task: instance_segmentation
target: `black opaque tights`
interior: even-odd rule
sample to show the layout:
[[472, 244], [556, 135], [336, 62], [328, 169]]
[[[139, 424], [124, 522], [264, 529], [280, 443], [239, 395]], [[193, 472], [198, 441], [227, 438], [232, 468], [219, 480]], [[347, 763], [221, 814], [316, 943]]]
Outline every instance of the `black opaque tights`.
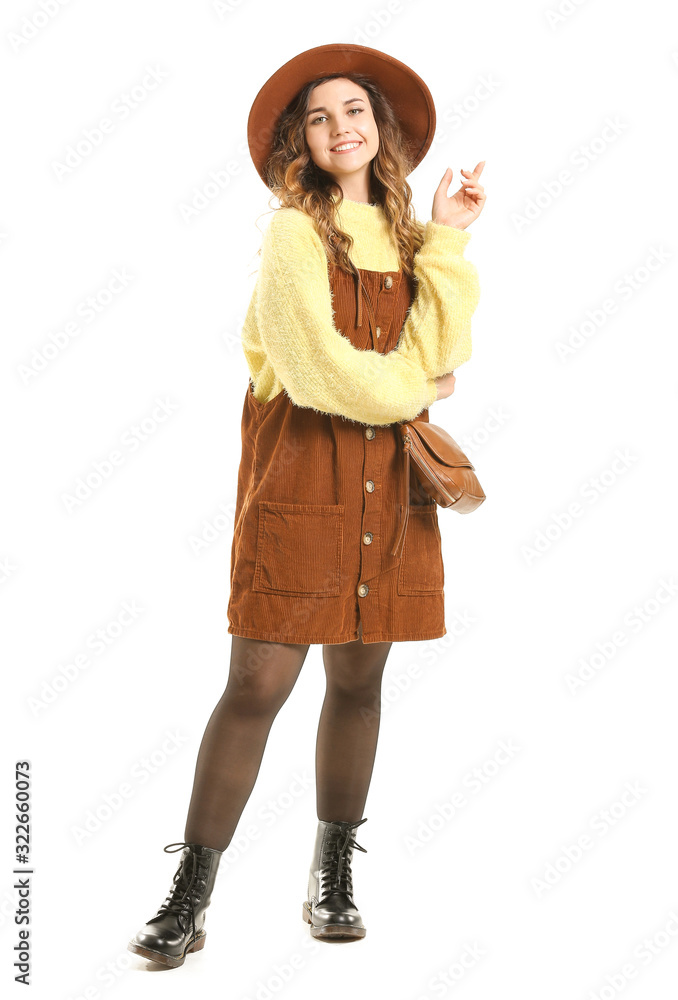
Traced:
[[[243, 810], [255, 785], [272, 722], [292, 691], [308, 653], [309, 645], [271, 643], [232, 635], [230, 672], [227, 687], [209, 719], [199, 751], [183, 840], [222, 851], [230, 844]], [[316, 750], [316, 786], [318, 819], [356, 821], [362, 818], [374, 764], [379, 727], [382, 677], [391, 642], [363, 644], [360, 639], [346, 644], [323, 645], [322, 653], [326, 677], [326, 691], [319, 721]]]

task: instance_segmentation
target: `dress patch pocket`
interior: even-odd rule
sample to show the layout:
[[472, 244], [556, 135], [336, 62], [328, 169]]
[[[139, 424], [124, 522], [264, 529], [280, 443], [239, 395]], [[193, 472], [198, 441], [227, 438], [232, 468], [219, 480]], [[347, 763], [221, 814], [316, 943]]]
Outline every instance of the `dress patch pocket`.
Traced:
[[293, 504], [261, 500], [259, 504], [257, 545], [253, 587], [254, 591], [285, 595], [310, 595], [324, 597], [338, 596], [340, 592], [344, 518], [344, 505]]
[[421, 506], [410, 506], [409, 518], [398, 576], [398, 594], [405, 596], [418, 596], [424, 594], [442, 592], [444, 584], [444, 572], [441, 547], [441, 539], [437, 516], [437, 505], [432, 503]]

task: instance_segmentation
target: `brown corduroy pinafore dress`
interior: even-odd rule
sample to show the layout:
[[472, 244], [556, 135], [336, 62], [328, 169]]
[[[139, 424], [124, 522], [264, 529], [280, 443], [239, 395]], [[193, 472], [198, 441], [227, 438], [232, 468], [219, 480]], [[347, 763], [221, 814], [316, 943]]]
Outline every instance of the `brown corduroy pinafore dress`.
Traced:
[[[249, 381], [242, 416], [242, 455], [239, 469], [231, 558], [228, 633], [275, 642], [333, 644], [362, 638], [362, 642], [427, 640], [444, 636], [444, 572], [436, 504], [421, 494], [412, 473], [409, 482], [409, 516], [399, 558], [392, 554], [400, 532], [407, 493], [404, 453], [398, 424], [370, 426], [293, 404], [285, 390], [266, 403], [256, 401]], [[412, 301], [413, 281], [402, 270], [385, 272], [360, 269], [353, 278], [328, 261], [335, 327], [358, 349], [388, 353], [396, 347]], [[429, 420], [427, 409], [417, 419]]]

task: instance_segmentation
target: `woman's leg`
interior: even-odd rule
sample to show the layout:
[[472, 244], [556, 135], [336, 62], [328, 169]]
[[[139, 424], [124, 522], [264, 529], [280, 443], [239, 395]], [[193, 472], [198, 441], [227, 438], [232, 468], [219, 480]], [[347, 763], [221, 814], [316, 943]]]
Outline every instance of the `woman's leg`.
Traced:
[[232, 639], [230, 671], [225, 691], [210, 717], [200, 746], [184, 835], [185, 841], [222, 851], [229, 845], [257, 778], [272, 723], [293, 688], [307, 655], [309, 645], [265, 642], [233, 635]]
[[327, 821], [357, 821], [362, 818], [374, 764], [380, 720], [382, 675], [392, 643], [384, 642], [364, 644], [361, 638], [351, 643], [323, 645], [323, 659], [326, 676], [326, 692], [319, 723], [316, 752], [317, 819]]

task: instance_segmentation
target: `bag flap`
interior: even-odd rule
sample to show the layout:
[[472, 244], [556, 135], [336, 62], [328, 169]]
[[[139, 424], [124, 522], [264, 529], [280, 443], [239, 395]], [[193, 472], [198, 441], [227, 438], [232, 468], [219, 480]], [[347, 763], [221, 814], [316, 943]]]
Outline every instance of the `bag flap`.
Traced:
[[453, 438], [440, 426], [423, 421], [419, 421], [415, 423], [411, 422], [410, 426], [416, 441], [438, 461], [449, 467], [466, 467], [474, 471], [474, 466]]

